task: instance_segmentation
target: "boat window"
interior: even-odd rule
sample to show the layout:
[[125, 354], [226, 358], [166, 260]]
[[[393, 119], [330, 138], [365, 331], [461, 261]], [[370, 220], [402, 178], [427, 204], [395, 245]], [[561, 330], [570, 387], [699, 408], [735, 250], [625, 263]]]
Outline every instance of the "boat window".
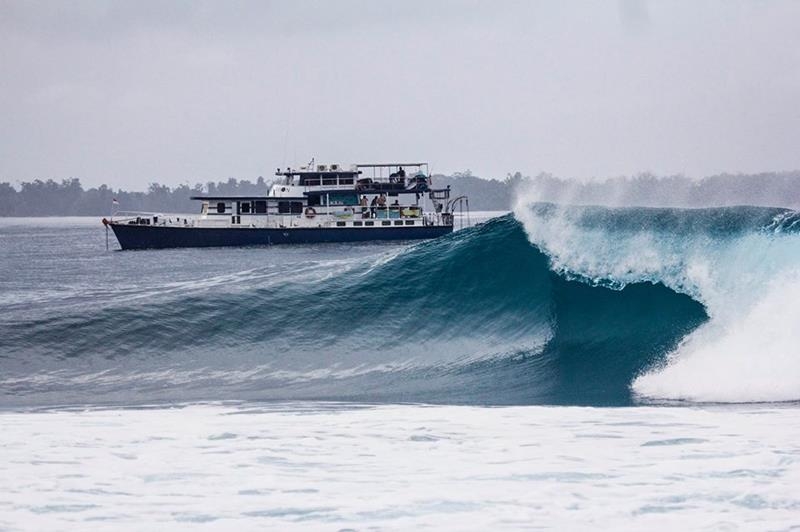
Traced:
[[391, 221], [386, 220], [381, 222], [382, 225], [385, 226], [391, 225]]
[[355, 226], [362, 226], [363, 224], [363, 222], [359, 221], [354, 221], [353, 224]]
[[365, 224], [367, 226], [374, 226], [374, 221], [366, 221]]
[[262, 214], [267, 213], [267, 202], [264, 200], [257, 200], [259, 201], [255, 201], [254, 210], [254, 212], [258, 214]]
[[250, 202], [241, 202], [240, 205], [240, 212], [243, 214], [249, 214], [251, 209], [251, 205]]
[[338, 221], [340, 222], [336, 222], [336, 224], [338, 227], [342, 227], [346, 225], [346, 223], [342, 221]]
[[279, 214], [302, 214], [303, 210], [303, 202], [299, 202], [279, 201], [278, 204], [278, 210]]
[[405, 225], [413, 225], [416, 223], [412, 220], [407, 220], [406, 222], [405, 220]]
[[359, 198], [358, 194], [352, 193], [344, 194], [340, 193], [336, 193], [329, 196], [330, 200], [330, 205], [335, 206], [355, 206], [359, 205]]
[[321, 205], [321, 196], [315, 195], [309, 195], [308, 200], [308, 205], [311, 206], [317, 206]]
[[401, 220], [396, 220], [395, 222], [394, 220], [394, 225], [403, 225], [403, 221]]
[[320, 186], [321, 178], [320, 174], [314, 173], [309, 173], [305, 174], [300, 174], [299, 185], [303, 186]]
[[218, 202], [217, 205], [217, 213], [223, 214], [224, 212], [225, 214], [226, 206], [224, 202], [223, 202]]

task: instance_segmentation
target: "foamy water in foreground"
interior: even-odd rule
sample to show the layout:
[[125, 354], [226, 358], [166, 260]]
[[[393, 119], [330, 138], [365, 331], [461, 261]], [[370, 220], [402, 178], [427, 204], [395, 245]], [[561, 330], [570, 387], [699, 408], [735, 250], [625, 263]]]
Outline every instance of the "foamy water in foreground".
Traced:
[[169, 408], [1, 412], [0, 528], [7, 530], [254, 530], [419, 529], [514, 529], [518, 528], [668, 530], [678, 529], [785, 530], [800, 523], [800, 420], [795, 406], [671, 407], [598, 408], [525, 406], [500, 408], [404, 405], [369, 406], [317, 403], [262, 404], [201, 404]]

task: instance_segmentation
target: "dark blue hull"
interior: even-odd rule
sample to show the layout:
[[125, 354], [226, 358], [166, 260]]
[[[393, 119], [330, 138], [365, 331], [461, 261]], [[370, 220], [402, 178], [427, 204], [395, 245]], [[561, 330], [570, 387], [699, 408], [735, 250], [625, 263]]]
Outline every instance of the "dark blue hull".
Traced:
[[369, 228], [286, 228], [282, 229], [264, 228], [205, 228], [134, 225], [114, 223], [111, 226], [123, 250], [193, 247], [260, 246], [279, 244], [304, 243], [351, 242], [370, 241], [426, 239], [435, 238], [452, 232], [452, 226], [428, 226]]

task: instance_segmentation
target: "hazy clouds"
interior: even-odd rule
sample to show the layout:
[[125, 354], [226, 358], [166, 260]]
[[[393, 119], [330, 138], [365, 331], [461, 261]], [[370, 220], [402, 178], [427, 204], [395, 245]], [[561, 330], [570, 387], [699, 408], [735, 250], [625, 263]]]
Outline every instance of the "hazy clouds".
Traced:
[[29, 2], [0, 0], [0, 180], [78, 177], [91, 186], [102, 182], [142, 189], [153, 180], [168, 183], [271, 174], [275, 167], [309, 160], [344, 162], [397, 159], [430, 159], [436, 172], [470, 170], [494, 178], [516, 170], [585, 178], [649, 172], [700, 175], [722, 172], [800, 169], [800, 2], [447, 2], [322, 1], [318, 2]]

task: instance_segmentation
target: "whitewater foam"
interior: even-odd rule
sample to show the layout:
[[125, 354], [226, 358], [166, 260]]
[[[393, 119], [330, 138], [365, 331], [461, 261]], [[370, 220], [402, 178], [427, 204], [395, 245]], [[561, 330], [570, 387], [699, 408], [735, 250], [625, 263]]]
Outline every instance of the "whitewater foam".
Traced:
[[633, 383], [634, 392], [644, 397], [705, 401], [745, 402], [794, 401], [800, 398], [800, 330], [798, 326], [797, 303], [800, 299], [800, 274], [792, 272], [771, 281], [752, 307], [738, 315], [706, 329], [702, 329], [690, 336], [662, 369], [639, 376]]
[[795, 409], [770, 407], [675, 408], [481, 407], [304, 403], [251, 404], [234, 403], [127, 409], [53, 409], [17, 412], [1, 411], [3, 460], [0, 466], [0, 528], [11, 530], [285, 530], [402, 529], [515, 530], [536, 527], [560, 530], [701, 530], [786, 530], [796, 523], [800, 502], [796, 487], [800, 481], [800, 429]]

